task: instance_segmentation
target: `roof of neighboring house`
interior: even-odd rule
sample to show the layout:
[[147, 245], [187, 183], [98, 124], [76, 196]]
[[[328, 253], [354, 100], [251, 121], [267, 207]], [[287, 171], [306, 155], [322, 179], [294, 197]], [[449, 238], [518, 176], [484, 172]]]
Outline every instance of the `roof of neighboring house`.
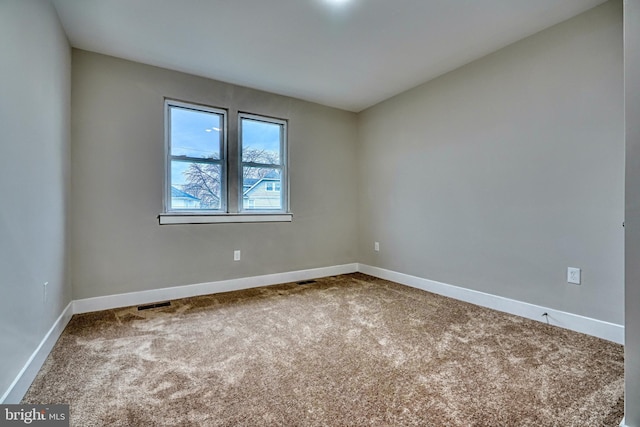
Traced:
[[243, 181], [243, 187], [246, 189], [251, 187], [261, 180], [260, 179], [252, 178], [244, 178]]
[[280, 175], [278, 171], [272, 170], [262, 178], [244, 178], [243, 181], [243, 186], [246, 187], [250, 187], [262, 180], [280, 180]]
[[280, 181], [280, 174], [275, 171], [271, 171], [266, 175], [262, 178], [258, 179], [254, 178], [247, 178], [243, 179], [243, 195], [245, 195], [257, 187], [258, 184], [263, 181]]
[[177, 188], [173, 186], [171, 186], [171, 197], [174, 198], [183, 198], [193, 200], [200, 200], [200, 199]]

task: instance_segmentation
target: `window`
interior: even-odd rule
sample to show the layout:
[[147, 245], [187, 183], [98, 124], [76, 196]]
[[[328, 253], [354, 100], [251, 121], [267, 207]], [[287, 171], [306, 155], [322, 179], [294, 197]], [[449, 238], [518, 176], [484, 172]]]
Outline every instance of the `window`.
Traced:
[[273, 192], [278, 192], [281, 190], [281, 186], [279, 181], [274, 182], [272, 181], [270, 182], [266, 182], [266, 191]]
[[242, 192], [242, 202], [241, 211], [253, 210], [286, 212], [287, 208], [286, 175], [286, 121], [249, 114], [241, 113], [239, 117], [239, 136], [241, 156], [240, 176]]
[[191, 211], [200, 212], [224, 212], [226, 208], [226, 161], [225, 157], [226, 141], [226, 111], [218, 109], [174, 101], [166, 101], [167, 169], [165, 208], [167, 212]]
[[[171, 100], [165, 100], [166, 162], [164, 212], [158, 216], [160, 224], [206, 223], [221, 222], [287, 222], [292, 220], [292, 216], [288, 211], [287, 147], [287, 121], [248, 113], [232, 113], [238, 121], [238, 128], [228, 130], [228, 111], [223, 109]], [[228, 152], [232, 153], [230, 158], [238, 161], [229, 161]]]

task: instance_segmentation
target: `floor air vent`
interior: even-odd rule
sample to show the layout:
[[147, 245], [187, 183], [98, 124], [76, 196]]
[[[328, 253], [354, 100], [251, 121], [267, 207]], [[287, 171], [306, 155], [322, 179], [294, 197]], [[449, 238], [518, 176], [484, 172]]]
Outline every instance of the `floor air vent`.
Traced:
[[168, 300], [167, 302], [163, 302], [145, 305], [138, 306], [138, 311], [146, 310], [155, 308], [166, 307], [170, 306], [171, 304]]
[[307, 281], [302, 281], [296, 283], [299, 285], [304, 285], [314, 283], [316, 283], [316, 280], [305, 280]]

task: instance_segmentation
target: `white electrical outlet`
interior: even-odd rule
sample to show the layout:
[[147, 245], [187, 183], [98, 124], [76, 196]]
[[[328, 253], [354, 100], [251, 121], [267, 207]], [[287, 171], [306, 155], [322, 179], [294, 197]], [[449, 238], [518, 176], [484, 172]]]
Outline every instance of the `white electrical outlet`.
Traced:
[[578, 286], [581, 282], [581, 272], [580, 268], [578, 268], [568, 267], [567, 274], [567, 283], [578, 284]]
[[239, 250], [234, 250], [234, 261], [240, 261], [241, 259], [241, 251]]
[[374, 242], [374, 250], [377, 252], [379, 252], [380, 248], [379, 242]]

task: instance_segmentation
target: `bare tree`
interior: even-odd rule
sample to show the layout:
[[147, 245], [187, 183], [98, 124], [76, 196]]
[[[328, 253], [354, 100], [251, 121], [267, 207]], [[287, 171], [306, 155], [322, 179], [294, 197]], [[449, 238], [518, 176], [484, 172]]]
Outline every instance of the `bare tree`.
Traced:
[[[186, 183], [183, 188], [183, 191], [200, 199], [201, 208], [219, 208], [220, 200], [221, 186], [220, 165], [204, 163], [191, 163], [184, 173]], [[279, 157], [277, 153], [262, 149], [250, 148], [243, 150], [243, 162], [263, 164], [277, 164]], [[257, 180], [265, 178], [273, 169], [261, 167], [247, 167], [242, 170], [244, 180], [253, 179]]]
[[[250, 148], [243, 151], [242, 160], [248, 163], [271, 164], [277, 164], [279, 158], [278, 154], [272, 151], [268, 151], [263, 149]], [[243, 179], [262, 179], [271, 172], [271, 169], [261, 168], [243, 168]]]
[[206, 163], [191, 163], [188, 168], [184, 173], [187, 182], [184, 187], [183, 191], [200, 199], [201, 208], [218, 208], [220, 201], [221, 182], [220, 177], [220, 166]]

